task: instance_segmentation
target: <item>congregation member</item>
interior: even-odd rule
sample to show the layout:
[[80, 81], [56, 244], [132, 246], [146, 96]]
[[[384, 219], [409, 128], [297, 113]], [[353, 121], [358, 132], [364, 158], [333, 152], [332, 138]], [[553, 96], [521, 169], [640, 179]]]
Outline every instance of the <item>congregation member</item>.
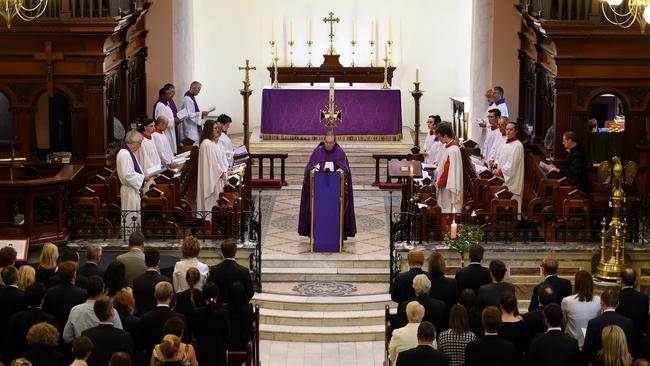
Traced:
[[524, 353], [532, 337], [530, 328], [519, 313], [517, 306], [517, 299], [513, 291], [507, 291], [502, 293], [499, 299], [498, 307], [501, 313], [501, 323], [497, 332], [499, 336], [515, 345], [515, 359], [517, 364], [523, 364], [524, 358]]
[[427, 118], [427, 127], [430, 129], [426, 136], [422, 153], [424, 156], [424, 162], [428, 164], [432, 164], [436, 166], [438, 162], [441, 152], [444, 147], [443, 143], [438, 139], [437, 134], [436, 128], [437, 124], [441, 122], [440, 117], [436, 115], [432, 115]]
[[544, 258], [540, 266], [541, 271], [545, 281], [534, 287], [528, 309], [530, 311], [537, 309], [539, 307], [538, 296], [538, 289], [542, 284], [547, 283], [553, 288], [553, 293], [555, 294], [554, 303], [561, 304], [564, 298], [572, 294], [571, 282], [569, 280], [559, 277], [557, 273], [559, 266], [559, 262], [555, 257], [548, 257]]
[[128, 243], [129, 251], [117, 256], [116, 260], [124, 264], [125, 270], [125, 281], [127, 286], [131, 287], [134, 279], [145, 273], [147, 268], [145, 262], [144, 248], [145, 244], [145, 238], [141, 231], [136, 231], [130, 234]]
[[600, 315], [601, 307], [601, 300], [599, 296], [594, 294], [593, 281], [591, 274], [584, 270], [580, 270], [574, 275], [575, 294], [566, 297], [561, 301], [561, 306], [566, 322], [566, 332], [572, 337], [578, 340], [579, 345], [582, 349], [584, 342], [584, 334], [582, 329], [586, 329], [589, 321]]
[[463, 169], [461, 152], [458, 145], [454, 139], [454, 134], [451, 124], [447, 122], [442, 122], [436, 128], [438, 139], [443, 143], [445, 147], [441, 152], [439, 167], [436, 169], [441, 171], [437, 176], [436, 184], [437, 190], [437, 201], [443, 214], [449, 214], [461, 211], [463, 206]]
[[144, 314], [151, 310], [153, 310], [156, 305], [155, 296], [155, 286], [160, 282], [172, 282], [169, 278], [160, 274], [160, 252], [155, 248], [147, 248], [144, 253], [145, 259], [146, 271], [142, 274], [133, 280], [132, 288], [138, 314]]
[[67, 366], [64, 354], [57, 349], [60, 334], [56, 327], [46, 322], [42, 322], [32, 326], [27, 333], [26, 338], [29, 349], [21, 355], [33, 365], [37, 366], [41, 365], [46, 366]]
[[602, 333], [602, 349], [595, 353], [590, 362], [590, 366], [627, 365], [631, 365], [632, 361], [632, 357], [629, 351], [630, 345], [627, 339], [626, 334], [622, 328], [616, 325], [610, 325], [603, 328]]
[[201, 111], [196, 100], [196, 96], [200, 93], [202, 86], [201, 82], [193, 81], [190, 85], [189, 89], [185, 92], [182, 107], [187, 113], [187, 117], [183, 121], [182, 127], [183, 125], [184, 138], [190, 139], [194, 142], [194, 146], [199, 146], [200, 142], [201, 130], [203, 123], [203, 118], [207, 117], [209, 112], [207, 111]]
[[[150, 172], [154, 168], [161, 169], [161, 163], [160, 156], [152, 136], [156, 131], [155, 123], [153, 119], [145, 119], [142, 124], [142, 132], [143, 138], [141, 146], [136, 152], [136, 156], [144, 172]], [[154, 182], [150, 179], [144, 186], [144, 191], [146, 192]]]
[[140, 226], [140, 214], [141, 202], [140, 191], [143, 186], [144, 182], [149, 180], [149, 175], [145, 174], [135, 155], [142, 143], [143, 135], [133, 129], [126, 133], [125, 141], [125, 145], [118, 153], [116, 159], [116, 169], [121, 185], [120, 190], [121, 208], [127, 226]]
[[39, 259], [39, 263], [36, 269], [36, 282], [40, 282], [47, 286], [49, 283], [49, 279], [55, 274], [58, 265], [59, 251], [57, 246], [51, 243], [45, 243], [42, 248], [41, 253]]
[[88, 337], [84, 336], [80, 336], [73, 341], [72, 346], [72, 353], [75, 360], [69, 366], [88, 366], [87, 361], [91, 354], [94, 347], [94, 345]]
[[17, 258], [17, 253], [15, 249], [13, 247], [9, 246], [4, 246], [6, 247], [0, 248], [0, 269], [1, 269], [6, 266], [12, 265], [16, 266], [15, 265]]
[[153, 347], [150, 364], [157, 365], [183, 365], [198, 366], [195, 350], [192, 344], [188, 344], [183, 342], [184, 335], [186, 327], [185, 322], [179, 318], [175, 317], [167, 320], [163, 327], [163, 337], [160, 343]]
[[203, 294], [199, 286], [201, 282], [201, 272], [195, 267], [189, 267], [185, 273], [185, 278], [188, 288], [185, 290], [177, 293], [175, 299], [175, 311], [185, 315], [186, 319], [189, 319], [195, 308], [202, 306], [204, 302]]
[[234, 152], [234, 148], [231, 140], [227, 133], [229, 129], [232, 122], [231, 117], [225, 114], [221, 114], [217, 117], [216, 122], [221, 125], [222, 133], [219, 139], [219, 143], [226, 155], [229, 166], [233, 165]]
[[488, 114], [489, 129], [486, 135], [484, 146], [484, 150], [481, 150], [481, 154], [484, 161], [489, 161], [490, 156], [493, 150], [501, 137], [501, 132], [498, 125], [498, 122], [501, 116], [500, 110], [495, 108], [490, 110]]
[[469, 330], [473, 333], [478, 337], [482, 336], [484, 331], [481, 318], [482, 313], [478, 304], [478, 298], [475, 292], [470, 288], [466, 288], [460, 292], [459, 299], [459, 304], [463, 306], [466, 310], [468, 314], [469, 320]]
[[[80, 257], [77, 248], [69, 247], [64, 248], [59, 257], [59, 262], [64, 262], [69, 261], [74, 262], [77, 271], [75, 279], [75, 285], [85, 289], [87, 285], [88, 278], [78, 272], [79, 265], [80, 261]], [[57, 272], [53, 276], [51, 276], [47, 285], [48, 287], [52, 287], [60, 284], [63, 282]]]
[[489, 266], [490, 274], [492, 279], [492, 283], [481, 286], [477, 294], [479, 306], [482, 310], [489, 306], [497, 306], [502, 293], [508, 291], [515, 293], [515, 287], [510, 283], [503, 281], [507, 270], [505, 263], [500, 260], [492, 260]]
[[425, 256], [423, 251], [417, 249], [413, 249], [407, 253], [407, 261], [409, 269], [408, 271], [397, 274], [390, 289], [391, 300], [398, 303], [414, 299], [415, 295], [412, 285], [414, 277], [420, 274], [427, 274], [422, 268], [424, 264]]
[[[406, 307], [406, 313], [408, 322], [404, 327], [398, 328], [393, 330], [389, 345], [389, 359], [393, 364], [398, 360], [400, 352], [414, 348], [418, 345], [417, 338], [417, 330], [423, 318], [425, 310], [423, 306], [416, 301], [410, 301]], [[437, 344], [434, 342], [433, 348], [437, 348]]]
[[227, 311], [229, 316], [230, 328], [230, 335], [228, 338], [228, 349], [234, 351], [246, 351], [248, 342], [252, 339], [253, 316], [254, 317], [252, 304], [249, 303], [250, 298], [247, 298], [246, 291], [242, 283], [238, 281], [231, 286], [229, 303], [227, 303]]
[[450, 358], [450, 366], [464, 366], [465, 360], [465, 352], [467, 345], [477, 339], [476, 335], [470, 331], [469, 324], [469, 317], [467, 311], [463, 305], [459, 304], [452, 305], [449, 317], [449, 328], [438, 335], [438, 349]]
[[126, 270], [125, 265], [121, 262], [116, 260], [108, 265], [105, 273], [104, 277], [106, 288], [106, 296], [112, 297], [118, 292], [124, 289], [131, 290], [127, 284], [126, 277]]
[[450, 357], [446, 354], [435, 349], [433, 345], [436, 339], [436, 332], [434, 327], [430, 322], [424, 321], [417, 327], [417, 346], [408, 350], [402, 351], [398, 360], [395, 366], [421, 366], [425, 365], [446, 366], [453, 365], [450, 361]]
[[[153, 116], [154, 120], [158, 121], [159, 117], [165, 117], [168, 123], [166, 127], [163, 131], [164, 135], [173, 154], [177, 154], [177, 140], [174, 113], [170, 106], [170, 101], [172, 98], [172, 93], [170, 89], [161, 88], [159, 91], [159, 98], [155, 103]], [[156, 127], [158, 127], [158, 123], [156, 123]]]
[[18, 270], [18, 285], [17, 283], [18, 288], [24, 291], [30, 286], [36, 282], [35, 277], [36, 273], [34, 268], [29, 265], [22, 265]]
[[466, 348], [465, 361], [465, 366], [519, 366], [515, 361], [515, 345], [499, 336], [497, 332], [501, 323], [501, 314], [497, 307], [493, 306], [489, 306], [482, 311], [482, 322], [484, 329], [484, 336], [468, 344]]
[[500, 111], [500, 115], [504, 117], [509, 117], [509, 113], [505, 98], [505, 92], [502, 86], [494, 86], [493, 89], [492, 100], [493, 98], [494, 106]]
[[5, 334], [9, 319], [12, 315], [21, 311], [27, 308], [26, 299], [24, 291], [18, 288], [18, 270], [12, 265], [4, 266], [0, 271], [0, 276], [5, 286], [0, 289], [0, 336]]
[[546, 326], [543, 317], [543, 311], [544, 307], [551, 303], [556, 303], [555, 299], [556, 299], [555, 291], [553, 287], [547, 283], [542, 283], [538, 288], [537, 296], [538, 302], [538, 308], [527, 312], [524, 316], [524, 318], [530, 329], [533, 334], [542, 333], [546, 331]]
[[114, 353], [113, 353], [110, 359], [108, 366], [131, 366], [133, 365], [132, 358], [129, 353], [123, 352], [116, 352]]
[[94, 346], [91, 354], [87, 361], [89, 366], [104, 366], [109, 364], [112, 355], [116, 352], [125, 352], [131, 355], [134, 353], [134, 344], [131, 335], [127, 332], [121, 329], [114, 327], [113, 320], [117, 313], [113, 307], [112, 300], [108, 297], [104, 296], [97, 299], [93, 305], [93, 309], [96, 316], [99, 320], [99, 324], [95, 327], [85, 330], [82, 334], [90, 339]]
[[507, 139], [505, 145], [501, 147], [500, 155], [497, 158], [498, 164], [496, 167], [496, 174], [504, 178], [504, 184], [513, 195], [513, 199], [517, 200], [518, 206], [518, 213], [521, 214], [524, 180], [524, 151], [522, 142], [519, 140], [523, 135], [520, 125], [511, 121], [506, 127], [506, 135]]
[[634, 330], [634, 325], [630, 319], [615, 312], [619, 302], [619, 291], [611, 289], [606, 289], [601, 295], [601, 315], [588, 321], [583, 348], [583, 353], [588, 357], [592, 356], [603, 348], [603, 329], [608, 326], [615, 325], [621, 328], [624, 333], [629, 351], [634, 351], [633, 345], [635, 345]]
[[483, 260], [484, 252], [484, 248], [479, 244], [475, 244], [469, 248], [468, 252], [470, 263], [466, 266], [457, 270], [455, 277], [456, 282], [459, 293], [468, 288], [473, 290], [476, 295], [482, 285], [491, 284], [492, 280], [489, 269], [481, 265], [481, 261]]
[[577, 134], [573, 131], [567, 131], [563, 133], [562, 144], [568, 153], [566, 157], [564, 166], [561, 168], [555, 167], [553, 164], [548, 171], [555, 171], [568, 179], [570, 184], [575, 186], [584, 193], [589, 194], [590, 192], [590, 183], [587, 170], [589, 166], [587, 158], [581, 146], [577, 141]]
[[163, 327], [166, 321], [174, 317], [180, 318], [185, 322], [185, 316], [171, 309], [174, 296], [174, 290], [171, 283], [162, 281], [155, 286], [155, 297], [157, 304], [155, 308], [148, 312], [141, 315], [141, 321], [143, 336], [143, 346], [146, 354], [145, 359], [149, 359], [154, 346], [159, 343], [163, 336]]
[[568, 334], [564, 333], [562, 329], [563, 317], [563, 313], [561, 307], [555, 303], [551, 303], [544, 307], [543, 316], [547, 328], [546, 332], [537, 336], [530, 344], [527, 357], [528, 361], [527, 364], [531, 366], [571, 366], [578, 365], [580, 360], [578, 341]]
[[[445, 302], [430, 296], [431, 282], [427, 276], [423, 274], [419, 274], [413, 280], [413, 287], [415, 294], [414, 300], [424, 307], [424, 313], [423, 320], [431, 322], [435, 326], [438, 333], [447, 329], [447, 312]], [[397, 328], [404, 327], [409, 322], [406, 313], [406, 307], [411, 301], [410, 299], [399, 304], [396, 315], [396, 323], [393, 327]]]
[[[95, 314], [94, 309], [94, 305], [96, 301], [104, 296], [104, 283], [99, 276], [94, 275], [89, 278], [86, 290], [88, 294], [88, 298], [85, 303], [80, 304], [73, 307], [70, 312], [67, 323], [65, 324], [62, 336], [64, 342], [71, 343], [86, 330], [98, 326], [100, 321]], [[113, 326], [118, 329], [122, 329], [122, 323], [118, 313], [114, 311], [111, 321]]]
[[[458, 302], [458, 293], [456, 281], [454, 278], [448, 278], [445, 276], [446, 270], [446, 266], [444, 257], [440, 252], [436, 251], [429, 256], [428, 263], [428, 275], [431, 282], [431, 287], [430, 296], [444, 302], [446, 307], [445, 315], [445, 319], [447, 318], [452, 306]], [[446, 326], [442, 329], [437, 328], [436, 330], [440, 332], [446, 329]]]
[[135, 307], [135, 300], [131, 292], [127, 290], [120, 290], [113, 298], [113, 305], [122, 323], [122, 328], [130, 334], [134, 342], [134, 353], [133, 358], [137, 364], [141, 364], [144, 357], [142, 345], [142, 338], [143, 336], [140, 318], [134, 315]]
[[207, 279], [210, 271], [209, 267], [205, 264], [198, 260], [201, 248], [201, 244], [199, 240], [193, 236], [188, 236], [181, 242], [181, 260], [175, 263], [173, 274], [173, 283], [175, 291], [178, 293], [188, 290], [190, 288], [186, 279], [186, 273], [189, 268], [196, 268], [199, 272], [200, 278], [195, 287], [196, 289], [200, 290]]
[[161, 165], [171, 168], [175, 168], [177, 166], [174, 162], [175, 155], [176, 153], [170, 144], [165, 132], [169, 130], [169, 119], [163, 115], [155, 119], [155, 130], [151, 136], [152, 140], [154, 143]]
[[60, 264], [58, 268], [58, 275], [63, 283], [52, 287], [47, 292], [43, 306], [43, 310], [55, 316], [59, 332], [62, 333], [65, 325], [67, 324], [69, 313], [74, 306], [84, 303], [88, 298], [87, 291], [75, 285], [76, 277], [76, 264], [71, 261], [67, 261]]
[[216, 284], [212, 282], [207, 282], [204, 288], [203, 292], [205, 300], [205, 305], [195, 309], [191, 318], [193, 331], [196, 339], [197, 353], [197, 358], [200, 365], [206, 365], [225, 366], [227, 357], [227, 346], [228, 338], [231, 333], [231, 328], [228, 316], [228, 312], [221, 306], [218, 298], [219, 290]]
[[86, 263], [80, 266], [77, 271], [78, 275], [82, 275], [86, 277], [89, 277], [94, 275], [103, 276], [104, 270], [98, 266], [102, 257], [102, 246], [94, 244], [90, 244], [86, 246]]
[[627, 267], [620, 272], [621, 286], [619, 294], [619, 302], [616, 308], [617, 313], [630, 319], [634, 325], [635, 331], [634, 330], [635, 339], [639, 340], [643, 338], [648, 322], [649, 302], [649, 298], [647, 294], [634, 290], [637, 283], [637, 275], [635, 269]]
[[237, 249], [237, 239], [225, 239], [221, 245], [221, 250], [224, 260], [220, 263], [211, 267], [208, 280], [216, 284], [219, 290], [220, 304], [226, 304], [231, 302], [231, 294], [233, 291], [233, 285], [239, 283], [243, 288], [243, 298], [239, 301], [248, 303], [252, 299], [254, 292], [251, 277], [249, 273], [249, 269], [239, 264], [236, 259]]
[[219, 144], [219, 140], [222, 133], [221, 126], [212, 120], [207, 120], [203, 127], [198, 157], [198, 170], [196, 195], [197, 217], [211, 222], [211, 212], [216, 203], [219, 198], [219, 194], [223, 191], [228, 174], [228, 164], [225, 152]]

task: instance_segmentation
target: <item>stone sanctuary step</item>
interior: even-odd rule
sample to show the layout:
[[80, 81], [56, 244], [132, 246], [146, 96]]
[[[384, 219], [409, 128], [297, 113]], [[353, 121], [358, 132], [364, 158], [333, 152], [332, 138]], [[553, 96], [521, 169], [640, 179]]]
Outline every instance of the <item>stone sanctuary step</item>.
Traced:
[[353, 282], [388, 282], [390, 275], [388, 267], [384, 268], [360, 268], [314, 267], [316, 268], [309, 267], [301, 268], [297, 267], [283, 268], [271, 268], [262, 266], [262, 277], [265, 282], [279, 282], [302, 281], [330, 281]]
[[252, 302], [259, 305], [261, 309], [269, 309], [299, 311], [312, 311], [316, 312], [333, 311], [353, 311], [376, 310], [383, 310], [387, 304], [395, 308], [397, 305], [391, 301], [389, 294], [369, 295], [356, 296], [328, 297], [271, 294], [267, 293], [256, 293], [253, 298]]
[[324, 327], [296, 326], [261, 324], [260, 326], [260, 337], [264, 340], [307, 342], [351, 342], [374, 341], [379, 341], [384, 339], [384, 325]]
[[297, 267], [302, 268], [306, 267], [317, 268], [389, 268], [389, 259], [387, 255], [358, 255], [333, 253], [331, 254], [322, 254], [317, 256], [309, 254], [286, 255], [264, 254], [263, 259], [263, 267], [272, 268], [288, 268]]
[[[382, 309], [372, 310], [348, 311], [299, 311], [272, 309], [264, 308], [260, 310], [261, 323], [266, 324], [281, 325], [323, 327], [338, 326], [366, 326], [383, 324], [386, 312]], [[393, 312], [397, 311], [393, 308]]]

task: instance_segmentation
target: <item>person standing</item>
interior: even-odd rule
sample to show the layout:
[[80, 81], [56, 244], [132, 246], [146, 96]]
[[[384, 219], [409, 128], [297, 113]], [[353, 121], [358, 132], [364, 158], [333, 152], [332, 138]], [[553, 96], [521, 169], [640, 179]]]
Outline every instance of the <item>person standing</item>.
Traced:
[[219, 144], [219, 140], [221, 135], [221, 126], [212, 120], [207, 120], [204, 125], [202, 132], [199, 153], [196, 206], [197, 205], [197, 214], [199, 218], [205, 218], [206, 221], [211, 221], [211, 212], [224, 188], [228, 173], [228, 166], [225, 153]]
[[227, 133], [232, 121], [231, 117], [225, 114], [221, 114], [217, 117], [217, 121], [221, 126], [222, 130], [222, 134], [219, 139], [219, 143], [224, 151], [226, 155], [228, 162], [229, 166], [233, 166], [234, 150], [233, 145], [231, 140]]
[[[142, 168], [135, 155], [142, 143], [143, 137], [139, 132], [132, 130], [127, 133], [125, 140], [126, 145], [118, 152], [116, 159], [116, 167], [121, 186], [120, 191], [121, 209], [125, 214], [124, 222], [126, 227], [132, 225], [136, 227], [140, 227], [140, 214], [141, 202], [140, 191], [144, 182], [149, 180], [149, 176], [143, 172]], [[132, 232], [133, 228], [126, 230]]]
[[173, 153], [173, 154], [177, 154], [177, 138], [175, 128], [175, 122], [174, 113], [170, 106], [170, 101], [172, 98], [172, 92], [168, 89], [162, 88], [159, 92], [159, 98], [156, 102], [154, 106], [154, 120], [156, 120], [160, 117], [163, 116], [167, 118], [169, 124], [169, 128], [165, 130], [164, 134], [167, 139]]
[[190, 139], [194, 141], [194, 146], [199, 146], [200, 142], [201, 130], [203, 118], [207, 117], [209, 112], [205, 111], [201, 111], [196, 100], [196, 96], [200, 93], [202, 86], [201, 82], [193, 81], [190, 85], [189, 90], [184, 95], [182, 108], [187, 112], [187, 116], [183, 121], [184, 138]]
[[447, 122], [443, 122], [437, 126], [437, 132], [439, 140], [445, 145], [445, 149], [441, 153], [440, 165], [438, 168], [441, 172], [438, 176], [436, 183], [437, 191], [437, 200], [443, 214], [448, 214], [461, 211], [463, 203], [463, 174], [461, 153], [458, 145], [454, 139], [453, 131], [451, 125]]
[[[156, 145], [151, 136], [155, 133], [156, 129], [154, 120], [148, 119], [142, 123], [143, 132], [142, 132], [143, 138], [141, 146], [136, 152], [136, 156], [143, 169], [143, 172], [149, 172], [152, 167], [157, 167], [160, 169], [161, 162], [159, 154], [157, 150]], [[149, 180], [144, 187], [145, 193], [149, 189], [153, 182], [153, 180]]]
[[524, 180], [524, 150], [523, 145], [519, 139], [522, 133], [518, 124], [511, 122], [506, 127], [506, 135], [507, 139], [504, 146], [501, 147], [500, 155], [497, 158], [498, 164], [496, 170], [496, 174], [504, 178], [504, 183], [508, 189], [513, 194], [513, 198], [518, 202], [518, 213], [521, 214], [522, 210], [522, 204]]
[[424, 156], [424, 162], [428, 164], [432, 164], [437, 165], [441, 152], [444, 148], [444, 145], [440, 141], [437, 136], [436, 126], [440, 121], [440, 117], [436, 115], [430, 115], [427, 120], [427, 125], [429, 129], [429, 133], [426, 135], [423, 152], [422, 153]]

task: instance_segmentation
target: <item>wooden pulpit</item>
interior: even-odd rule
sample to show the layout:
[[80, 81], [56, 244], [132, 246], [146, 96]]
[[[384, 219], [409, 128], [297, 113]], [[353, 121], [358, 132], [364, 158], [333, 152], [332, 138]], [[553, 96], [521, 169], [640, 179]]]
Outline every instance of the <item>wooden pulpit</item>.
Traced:
[[341, 252], [343, 248], [344, 216], [345, 173], [341, 170], [330, 172], [310, 172], [310, 206], [311, 210], [310, 215], [311, 226], [310, 241], [311, 252]]

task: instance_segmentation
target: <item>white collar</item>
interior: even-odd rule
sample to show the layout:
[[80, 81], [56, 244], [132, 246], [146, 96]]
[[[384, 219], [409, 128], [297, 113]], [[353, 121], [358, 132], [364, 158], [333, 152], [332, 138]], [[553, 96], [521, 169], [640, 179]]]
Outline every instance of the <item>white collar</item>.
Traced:
[[157, 304], [157, 307], [165, 307], [170, 308], [170, 305], [168, 304], [159, 304], [161, 303]]
[[481, 262], [470, 262], [470, 265], [481, 265]]
[[605, 308], [607, 309], [603, 310], [603, 313], [608, 312], [614, 312], [617, 310], [614, 308]]
[[497, 333], [493, 333], [485, 332], [484, 335], [486, 336], [490, 335], [492, 336], [496, 336], [499, 334]]
[[224, 258], [224, 262], [225, 260], [236, 261], [236, 258]]
[[549, 278], [550, 277], [557, 277], [557, 274], [550, 274], [552, 275], [547, 275], [545, 278], [545, 280]]
[[626, 289], [634, 289], [634, 286], [625, 286], [621, 287], [621, 290]]
[[561, 327], [550, 327], [547, 329], [547, 333], [554, 330], [561, 331], [562, 331]]

